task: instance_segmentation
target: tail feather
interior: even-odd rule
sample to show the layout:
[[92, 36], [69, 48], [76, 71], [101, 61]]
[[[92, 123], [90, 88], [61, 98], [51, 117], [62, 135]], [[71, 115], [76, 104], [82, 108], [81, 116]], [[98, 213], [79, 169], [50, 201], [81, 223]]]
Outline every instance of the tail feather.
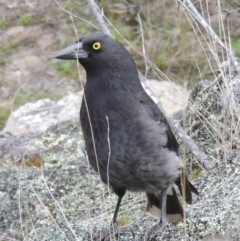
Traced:
[[[192, 204], [192, 193], [196, 194], [194, 195], [199, 195], [199, 192], [197, 190], [191, 183], [188, 179], [186, 173], [182, 173], [182, 174], [175, 182], [175, 183], [178, 187], [182, 196], [184, 199], [188, 204]], [[183, 192], [184, 190], [184, 194]]]
[[[167, 193], [167, 202], [166, 211], [167, 215], [166, 217], [168, 222], [174, 222], [172, 223], [178, 222], [183, 220], [184, 216], [184, 210], [181, 201], [180, 201], [176, 192], [173, 186], [172, 186], [168, 188]], [[181, 194], [187, 203], [190, 204], [192, 203], [192, 192], [197, 195], [199, 194], [197, 190], [190, 182], [187, 178], [186, 174], [182, 173], [184, 174], [175, 182], [179, 189]], [[161, 204], [161, 200], [160, 202], [159, 196], [160, 193], [156, 194], [152, 193], [146, 193], [147, 195], [147, 207], [146, 209], [153, 217], [160, 218], [161, 214], [161, 209], [160, 211]]]
[[[173, 186], [169, 188], [167, 192], [167, 199], [166, 214], [167, 212], [166, 218], [168, 222], [172, 222], [174, 223], [183, 220], [184, 215], [183, 213], [184, 211], [181, 203], [177, 196], [177, 194]], [[147, 195], [147, 206], [146, 210], [150, 213], [150, 215], [156, 218], [160, 218], [161, 214], [161, 210], [160, 209], [161, 205], [161, 201], [159, 201], [159, 199], [156, 194], [150, 193], [146, 193]]]

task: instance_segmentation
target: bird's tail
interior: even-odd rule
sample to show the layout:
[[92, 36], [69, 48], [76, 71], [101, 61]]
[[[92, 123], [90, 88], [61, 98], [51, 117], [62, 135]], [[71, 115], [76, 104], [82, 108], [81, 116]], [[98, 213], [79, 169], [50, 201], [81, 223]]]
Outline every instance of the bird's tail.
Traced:
[[[178, 195], [175, 190], [174, 186], [170, 186], [167, 191], [167, 201], [166, 212], [167, 216], [166, 217], [168, 222], [172, 222], [174, 223], [183, 220], [184, 216], [184, 210], [181, 202], [178, 197]], [[198, 191], [197, 190], [190, 182], [187, 178], [185, 174], [182, 174], [181, 178], [177, 179], [176, 182], [175, 182], [179, 189], [181, 194], [187, 203], [190, 204], [192, 203], [192, 192], [198, 195]], [[159, 199], [160, 193], [158, 194], [150, 193], [146, 193], [147, 195], [147, 206], [146, 210], [154, 217], [156, 218], [160, 218], [161, 214], [161, 210], [160, 209], [161, 205], [161, 201]]]

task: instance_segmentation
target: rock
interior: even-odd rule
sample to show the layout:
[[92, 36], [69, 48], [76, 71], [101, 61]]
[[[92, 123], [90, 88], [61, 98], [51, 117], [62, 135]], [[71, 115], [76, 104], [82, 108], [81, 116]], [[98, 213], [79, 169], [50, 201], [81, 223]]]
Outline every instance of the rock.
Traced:
[[220, 160], [224, 159], [231, 154], [232, 150], [240, 150], [240, 144], [239, 134], [240, 130], [239, 125], [240, 109], [240, 105], [239, 101], [240, 91], [239, 77], [232, 78], [231, 75], [227, 74], [222, 79], [220, 75], [216, 80], [204, 80], [198, 83], [193, 90], [190, 95], [188, 108], [187, 108], [184, 122], [188, 133], [205, 152], [214, 159], [217, 165]]
[[[239, 125], [240, 119], [240, 106], [239, 102], [240, 90], [239, 85], [240, 81], [240, 77], [234, 70], [226, 71], [222, 69], [223, 77], [220, 73], [214, 80], [204, 80], [199, 82], [192, 91], [189, 99], [189, 103], [183, 123], [185, 124], [185, 129], [198, 146], [207, 154], [209, 158], [217, 167], [209, 172], [203, 171], [195, 181], [195, 185], [197, 185], [200, 195], [197, 201], [193, 206], [191, 212], [191, 219], [192, 223], [188, 228], [192, 231], [193, 237], [195, 231], [205, 238], [202, 240], [240, 240], [239, 231], [239, 214], [238, 212], [240, 205], [239, 184], [240, 180], [240, 142], [239, 138], [240, 130]], [[184, 150], [185, 155], [182, 158], [188, 162], [190, 167], [194, 166], [198, 166], [196, 159], [188, 150]], [[198, 223], [197, 227], [193, 228], [194, 223]], [[215, 233], [219, 233], [215, 238]]]
[[169, 81], [165, 81], [149, 80], [147, 83], [148, 87], [152, 90], [155, 95], [160, 101], [165, 111], [167, 116], [170, 116], [179, 111], [182, 111], [186, 109], [188, 103], [189, 91], [185, 88], [175, 83]]
[[61, 122], [75, 118], [77, 118], [79, 114], [80, 104], [81, 104], [82, 92], [73, 94], [71, 92], [69, 95], [58, 101], [52, 101], [48, 99], [43, 99], [38, 101], [34, 103], [28, 103], [12, 113], [9, 118], [3, 131], [5, 132], [9, 132], [17, 136], [20, 135], [34, 135], [39, 134], [44, 132], [51, 126], [53, 126]]

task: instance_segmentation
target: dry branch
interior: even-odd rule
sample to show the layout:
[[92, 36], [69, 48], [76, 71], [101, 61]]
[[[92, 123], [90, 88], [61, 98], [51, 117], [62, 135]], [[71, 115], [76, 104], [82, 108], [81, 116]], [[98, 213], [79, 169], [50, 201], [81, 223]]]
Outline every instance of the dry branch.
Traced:
[[190, 0], [186, 0], [182, 1], [183, 0], [178, 0], [180, 4], [182, 4], [184, 10], [185, 10], [195, 19], [200, 23], [205, 30], [213, 39], [215, 41], [226, 51], [232, 64], [235, 68], [238, 74], [240, 75], [240, 66], [234, 55], [234, 54], [231, 49], [228, 49], [226, 45], [225, 45], [214, 31], [205, 20], [197, 10], [194, 6]]

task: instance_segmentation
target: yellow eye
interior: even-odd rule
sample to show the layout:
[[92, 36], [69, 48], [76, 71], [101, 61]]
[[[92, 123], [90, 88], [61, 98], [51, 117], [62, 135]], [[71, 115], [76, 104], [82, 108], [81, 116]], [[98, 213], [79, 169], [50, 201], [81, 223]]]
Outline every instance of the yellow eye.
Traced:
[[94, 42], [92, 46], [94, 50], [99, 50], [101, 48], [101, 44], [99, 42], [95, 42], [95, 44]]

